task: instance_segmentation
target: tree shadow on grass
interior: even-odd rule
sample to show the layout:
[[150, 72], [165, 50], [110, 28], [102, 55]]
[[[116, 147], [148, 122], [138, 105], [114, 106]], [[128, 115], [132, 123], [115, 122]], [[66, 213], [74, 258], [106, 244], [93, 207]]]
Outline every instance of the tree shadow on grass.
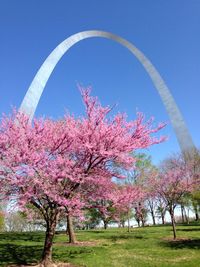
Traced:
[[83, 233], [96, 234], [103, 234], [107, 232], [106, 230], [83, 230], [78, 232]]
[[98, 234], [98, 240], [101, 239], [112, 240], [110, 241], [114, 242], [121, 239], [121, 240], [142, 239], [148, 239], [142, 235], [137, 234], [134, 232], [127, 232], [129, 231], [119, 234], [121, 233], [116, 233], [114, 234], [105, 230], [102, 230], [98, 231], [99, 230], [90, 231], [84, 230], [84, 233], [94, 234]]
[[42, 246], [28, 246], [18, 245], [7, 243], [3, 244], [0, 244], [0, 266], [4, 266], [7, 264], [27, 264], [36, 263], [40, 260], [42, 251]]
[[180, 226], [193, 227], [194, 226], [200, 226], [200, 221], [192, 221], [194, 222], [190, 222], [189, 224], [185, 222], [186, 223], [178, 223], [175, 225]]
[[181, 231], [190, 232], [194, 232], [192, 231], [196, 232], [194, 231], [200, 231], [200, 228], [183, 228], [181, 229], [177, 229], [177, 231]]
[[22, 241], [26, 241], [43, 242], [44, 240], [44, 232], [22, 232], [24, 233], [18, 232], [7, 232], [5, 233], [0, 233], [0, 240], [7, 241], [5, 242]]
[[144, 236], [140, 235], [136, 235], [126, 234], [128, 235], [120, 234], [122, 235], [117, 235], [109, 236], [105, 239], [109, 239], [113, 242], [117, 241], [118, 240], [124, 240], [139, 239], [146, 239]]
[[94, 249], [93, 248], [83, 247], [71, 247], [66, 249], [66, 247], [55, 248], [53, 254], [53, 259], [58, 261], [62, 260], [61, 261], [67, 262], [70, 260], [68, 259], [77, 258], [81, 258], [85, 256], [83, 255], [94, 253]]
[[[37, 264], [41, 259], [43, 247], [43, 244], [31, 245], [21, 245], [9, 243], [3, 243], [5, 244], [0, 244], [0, 266], [6, 266], [11, 264], [28, 265]], [[83, 255], [87, 254], [94, 253], [93, 249], [89, 247], [67, 247], [63, 246], [58, 248], [57, 247], [53, 247], [53, 260], [68, 262], [70, 258], [71, 259], [75, 258], [79, 258], [83, 257]], [[85, 265], [80, 265], [83, 266]]]
[[175, 249], [185, 249], [183, 248], [192, 249], [200, 249], [200, 239], [182, 239], [177, 240], [165, 241], [161, 242], [162, 247], [163, 246], [168, 247]]

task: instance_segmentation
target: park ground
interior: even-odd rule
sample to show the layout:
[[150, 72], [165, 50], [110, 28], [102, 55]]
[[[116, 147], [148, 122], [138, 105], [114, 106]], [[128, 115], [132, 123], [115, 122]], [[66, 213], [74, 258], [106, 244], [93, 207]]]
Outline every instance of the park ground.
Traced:
[[[129, 234], [126, 228], [112, 228], [105, 230], [100, 229], [87, 231], [84, 230], [76, 232], [79, 244], [72, 246], [67, 243], [67, 238], [64, 232], [59, 232], [55, 235], [53, 250], [53, 257], [56, 262], [70, 262], [76, 266], [89, 267], [168, 267], [172, 266], [177, 267], [200, 267], [200, 224], [193, 224], [189, 225], [177, 225], [177, 241], [172, 241], [172, 233], [171, 226], [152, 226], [141, 228], [132, 228]], [[18, 233], [9, 233], [0, 233], [0, 266], [6, 266], [14, 264], [23, 265], [37, 263], [41, 255], [44, 238], [44, 233], [40, 232]]]

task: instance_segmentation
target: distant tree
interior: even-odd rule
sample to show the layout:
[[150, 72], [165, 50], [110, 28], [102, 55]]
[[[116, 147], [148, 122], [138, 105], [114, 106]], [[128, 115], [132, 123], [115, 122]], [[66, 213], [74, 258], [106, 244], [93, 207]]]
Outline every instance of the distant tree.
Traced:
[[106, 230], [109, 224], [112, 222], [116, 221], [116, 210], [112, 201], [113, 200], [101, 200], [97, 202], [96, 205], [95, 209], [98, 214], [98, 217], [103, 221], [104, 229]]
[[144, 227], [147, 220], [148, 214], [148, 210], [146, 206], [144, 201], [139, 201], [135, 206], [135, 211], [134, 215], [135, 219], [137, 222], [138, 223], [138, 227], [142, 226], [143, 227]]
[[127, 212], [120, 212], [118, 220], [118, 223], [119, 227], [125, 228], [126, 222], [128, 223], [128, 231], [130, 231], [130, 221], [133, 217], [134, 219], [134, 213], [133, 209], [131, 209]]
[[138, 204], [135, 208], [135, 218], [139, 226], [140, 224], [144, 225], [146, 220], [149, 212], [151, 214], [153, 225], [156, 225], [155, 214], [157, 206], [157, 202], [155, 188], [152, 188], [151, 184], [148, 182], [151, 180], [151, 176], [155, 176], [157, 172], [157, 169], [153, 164], [150, 156], [145, 154], [146, 153], [138, 153], [140, 154], [135, 154], [137, 161], [136, 161], [134, 170], [130, 173], [128, 179], [129, 183], [135, 184], [140, 186], [143, 190], [143, 197], [142, 202]]
[[150, 164], [148, 168], [145, 172], [144, 175], [141, 185], [143, 189], [144, 193], [144, 202], [143, 206], [146, 207], [146, 211], [149, 213], [150, 213], [152, 219], [153, 225], [156, 225], [156, 210], [158, 205], [158, 201], [156, 189], [152, 186], [151, 180], [152, 176], [154, 178], [158, 175], [158, 171], [156, 167], [151, 164]]
[[17, 211], [15, 212], [9, 212], [7, 213], [5, 218], [6, 230], [10, 232], [23, 232], [27, 230], [27, 221], [25, 215], [21, 212]]
[[193, 191], [192, 194], [192, 202], [193, 208], [195, 215], [195, 220], [198, 221], [200, 220], [200, 189], [197, 189]]
[[131, 154], [132, 156], [135, 160], [134, 164], [134, 168], [127, 173], [127, 177], [125, 181], [126, 183], [131, 184], [137, 184], [142, 185], [146, 179], [147, 177], [147, 172], [152, 169], [153, 165], [152, 163], [151, 156], [148, 155], [140, 152], [138, 153], [135, 152]]
[[[165, 224], [165, 217], [167, 210], [167, 203], [164, 201], [162, 197], [158, 196], [156, 196], [157, 204], [156, 213], [161, 220], [163, 225]], [[156, 189], [155, 190], [156, 192]]]
[[83, 223], [83, 227], [87, 229], [95, 229], [101, 222], [101, 217], [99, 215], [98, 209], [93, 208], [89, 208], [85, 210], [85, 219]]
[[193, 191], [193, 179], [192, 181], [190, 170], [183, 160], [179, 157], [177, 158], [172, 158], [166, 161], [162, 164], [162, 168], [159, 173], [157, 177], [152, 177], [151, 180], [152, 185], [156, 190], [158, 195], [165, 203], [165, 205], [170, 214], [173, 230], [173, 235], [176, 240], [176, 233], [175, 218], [174, 211], [176, 207], [180, 202], [181, 199], [188, 194]]
[[195, 183], [195, 187], [191, 194], [191, 200], [193, 207], [193, 208], [195, 215], [195, 219], [196, 221], [200, 220], [200, 151], [196, 149], [197, 150], [190, 151], [190, 156], [188, 161], [187, 159], [187, 164], [190, 166], [193, 179]]
[[134, 217], [134, 214], [133, 209], [142, 202], [143, 196], [144, 196], [143, 192], [139, 186], [135, 185], [126, 184], [126, 185], [119, 187], [118, 186], [118, 191], [117, 196], [115, 201], [116, 201], [115, 207], [117, 208], [119, 216], [118, 214], [118, 216], [119, 220], [124, 217], [125, 219], [125, 215], [127, 217], [128, 229], [128, 233], [130, 230], [130, 221], [131, 217]]

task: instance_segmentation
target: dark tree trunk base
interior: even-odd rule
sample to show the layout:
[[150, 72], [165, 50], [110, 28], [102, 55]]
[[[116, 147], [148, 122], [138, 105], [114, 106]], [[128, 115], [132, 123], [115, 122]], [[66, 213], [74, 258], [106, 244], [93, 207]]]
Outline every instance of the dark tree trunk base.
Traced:
[[55, 231], [59, 215], [59, 212], [55, 211], [53, 213], [53, 210], [50, 218], [48, 222], [47, 221], [47, 226], [45, 240], [42, 256], [42, 261], [41, 259], [40, 266], [43, 267], [55, 267], [57, 266], [53, 263], [52, 256], [52, 252], [53, 240], [55, 233]]
[[174, 240], [176, 240], [177, 235], [176, 234], [176, 228], [174, 214], [174, 209], [171, 209], [170, 211], [171, 221], [172, 225], [173, 233]]

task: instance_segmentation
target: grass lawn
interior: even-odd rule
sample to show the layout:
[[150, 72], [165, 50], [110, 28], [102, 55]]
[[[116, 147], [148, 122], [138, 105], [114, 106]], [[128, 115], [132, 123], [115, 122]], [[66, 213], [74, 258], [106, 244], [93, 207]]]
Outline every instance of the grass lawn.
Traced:
[[[58, 233], [54, 239], [53, 254], [54, 261], [65, 262], [71, 262], [78, 266], [97, 267], [168, 267], [172, 266], [189, 267], [200, 267], [200, 224], [192, 224], [188, 226], [186, 225], [177, 226], [177, 234], [179, 239], [175, 242], [171, 240], [172, 235], [171, 226], [161, 226], [130, 229], [132, 230], [129, 234], [126, 229], [91, 230], [89, 231], [78, 231], [77, 234], [78, 241], [87, 241], [84, 245], [70, 246], [66, 243], [67, 239], [64, 233]], [[9, 264], [25, 264], [36, 263], [40, 259], [44, 238], [44, 233], [38, 232], [32, 233], [0, 233], [0, 266], [5, 266]]]

